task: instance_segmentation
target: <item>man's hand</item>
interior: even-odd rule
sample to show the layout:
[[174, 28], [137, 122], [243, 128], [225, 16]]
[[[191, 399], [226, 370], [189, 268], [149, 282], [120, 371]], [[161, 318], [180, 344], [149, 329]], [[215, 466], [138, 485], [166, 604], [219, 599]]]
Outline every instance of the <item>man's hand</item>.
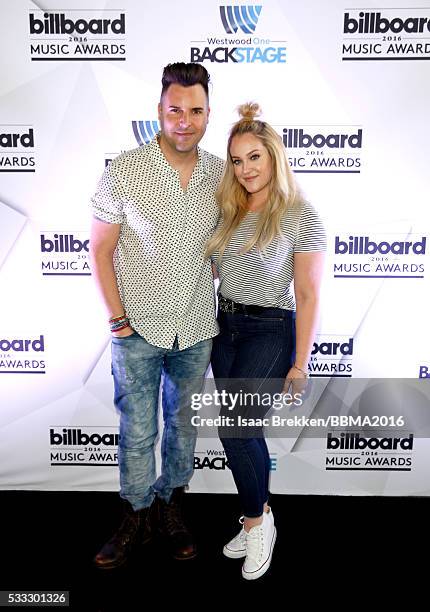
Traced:
[[136, 332], [135, 331], [131, 326], [127, 326], [127, 327], [118, 331], [114, 332], [112, 332], [112, 336], [117, 337], [126, 337], [131, 335]]

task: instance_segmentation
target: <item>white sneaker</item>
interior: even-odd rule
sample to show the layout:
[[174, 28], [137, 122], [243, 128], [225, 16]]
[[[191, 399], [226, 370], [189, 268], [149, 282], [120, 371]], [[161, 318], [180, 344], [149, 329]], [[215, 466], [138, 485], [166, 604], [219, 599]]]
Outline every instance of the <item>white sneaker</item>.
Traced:
[[248, 533], [245, 532], [246, 538], [246, 558], [242, 568], [242, 577], [248, 580], [253, 580], [259, 578], [267, 571], [270, 566], [273, 550], [276, 539], [276, 529], [274, 525], [274, 521], [273, 514], [270, 509], [269, 513], [264, 511], [262, 523], [250, 529]]
[[242, 526], [240, 532], [229, 542], [224, 546], [223, 551], [224, 555], [230, 558], [241, 558], [246, 556], [246, 533], [243, 527], [244, 519], [243, 515], [239, 518], [239, 522]]

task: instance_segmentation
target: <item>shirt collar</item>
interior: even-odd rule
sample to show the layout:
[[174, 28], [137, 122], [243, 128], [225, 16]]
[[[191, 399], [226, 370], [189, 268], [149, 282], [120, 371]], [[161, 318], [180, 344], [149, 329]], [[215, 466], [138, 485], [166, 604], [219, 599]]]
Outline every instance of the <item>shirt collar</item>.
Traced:
[[[159, 133], [147, 144], [151, 159], [158, 164], [158, 165], [166, 170], [177, 172], [168, 162], [160, 148], [158, 140]], [[197, 148], [198, 160], [193, 172], [193, 175], [200, 176], [202, 173], [207, 174], [209, 173], [208, 162], [208, 153], [198, 146]]]

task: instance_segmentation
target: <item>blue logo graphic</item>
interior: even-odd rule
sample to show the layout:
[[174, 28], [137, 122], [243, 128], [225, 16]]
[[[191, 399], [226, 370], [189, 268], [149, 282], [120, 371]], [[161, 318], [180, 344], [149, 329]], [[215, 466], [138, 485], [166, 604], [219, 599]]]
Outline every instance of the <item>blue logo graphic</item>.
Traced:
[[421, 365], [419, 371], [419, 378], [421, 379], [425, 378], [426, 379], [430, 378], [430, 370], [429, 366], [425, 365]]
[[277, 463], [278, 459], [275, 455], [274, 457], [271, 453], [270, 458], [270, 471], [276, 471], [277, 469]]
[[137, 141], [139, 145], [143, 145], [149, 143], [155, 136], [159, 132], [160, 128], [158, 121], [152, 120], [154, 121], [132, 121], [132, 125], [134, 134]]
[[241, 6], [220, 6], [220, 12], [222, 23], [227, 34], [235, 34], [239, 28], [246, 34], [250, 34], [254, 33], [256, 28], [261, 11], [263, 5], [253, 6]]

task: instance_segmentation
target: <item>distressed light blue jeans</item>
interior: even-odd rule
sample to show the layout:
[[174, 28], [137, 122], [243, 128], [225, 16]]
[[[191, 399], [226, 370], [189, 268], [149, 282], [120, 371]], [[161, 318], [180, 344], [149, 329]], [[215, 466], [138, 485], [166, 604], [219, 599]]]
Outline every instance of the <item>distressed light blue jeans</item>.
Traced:
[[[151, 345], [136, 332], [128, 337], [112, 337], [112, 369], [115, 390], [114, 401], [120, 415], [120, 433], [118, 455], [120, 474], [120, 495], [137, 510], [150, 506], [156, 494], [168, 502], [174, 488], [187, 485], [193, 473], [196, 430], [191, 423], [191, 395], [202, 391], [205, 373], [209, 364], [212, 340], [204, 340], [184, 350], [179, 350], [176, 342], [172, 349], [165, 349]], [[162, 382], [162, 402], [164, 426], [161, 445], [161, 475], [156, 478], [155, 445], [158, 434], [158, 409], [161, 378]]]

